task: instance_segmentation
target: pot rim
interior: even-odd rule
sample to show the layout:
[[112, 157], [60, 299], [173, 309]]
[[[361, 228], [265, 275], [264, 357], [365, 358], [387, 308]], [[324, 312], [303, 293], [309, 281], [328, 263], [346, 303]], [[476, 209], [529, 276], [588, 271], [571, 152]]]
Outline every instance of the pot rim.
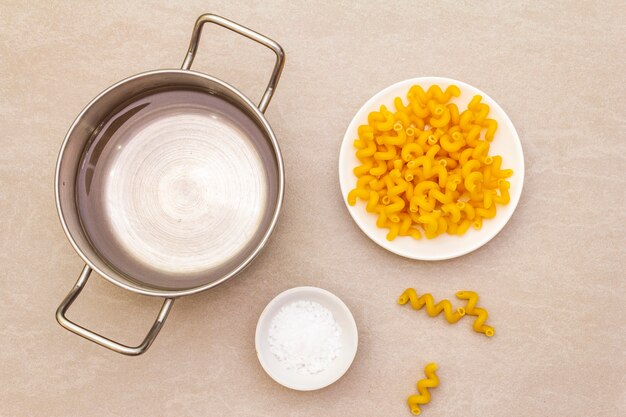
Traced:
[[[235, 87], [215, 77], [189, 69], [161, 69], [142, 72], [123, 79], [113, 84], [101, 92], [89, 102], [75, 118], [64, 138], [57, 159], [55, 170], [55, 203], [58, 215], [65, 234], [75, 251], [88, 266], [108, 281], [122, 288], [142, 295], [173, 298], [195, 294], [207, 290], [224, 282], [236, 275], [244, 269], [255, 259], [265, 246], [276, 226], [283, 202], [284, 196], [284, 164], [279, 145], [273, 130], [263, 114], [251, 100]], [[173, 73], [197, 76], [218, 84], [242, 100], [247, 108], [256, 114], [268, 136], [272, 145], [277, 162], [278, 180], [278, 189], [276, 206], [269, 225], [263, 237], [248, 257], [235, 268], [220, 278], [210, 283], [190, 288], [173, 290], [153, 288], [141, 285], [141, 281], [133, 280], [137, 283], [135, 287], [104, 272], [89, 259], [78, 245], [70, 232], [65, 220], [60, 201], [60, 169], [67, 144], [72, 133], [86, 112], [93, 106], [105, 95], [114, 89], [130, 81], [143, 77], [162, 74], [175, 74]]]

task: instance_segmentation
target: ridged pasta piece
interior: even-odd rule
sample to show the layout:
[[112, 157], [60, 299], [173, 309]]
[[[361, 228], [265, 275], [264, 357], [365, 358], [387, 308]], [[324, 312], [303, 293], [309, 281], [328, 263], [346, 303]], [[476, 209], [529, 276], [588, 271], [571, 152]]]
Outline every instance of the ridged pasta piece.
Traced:
[[461, 93], [459, 87], [453, 84], [447, 87], [444, 94], [444, 102], [450, 101], [449, 100], [453, 97], [459, 97]]
[[482, 181], [483, 177], [482, 173], [478, 172], [471, 172], [471, 173], [467, 175], [464, 181], [464, 185], [467, 190], [471, 192], [477, 189], [478, 183]]
[[464, 235], [467, 231], [469, 228], [471, 223], [470, 222], [468, 219], [465, 219], [461, 221], [456, 230], [456, 234], [460, 236]]
[[370, 174], [378, 177], [381, 176], [386, 173], [388, 168], [386, 163], [382, 160], [377, 160], [376, 162], [376, 166], [370, 169], [369, 172]]
[[[431, 176], [437, 176], [438, 180], [438, 186], [444, 189], [448, 179], [448, 172], [445, 166], [446, 165], [438, 164], [432, 168], [431, 171]], [[447, 166], [447, 161], [446, 164]]]
[[452, 235], [457, 235], [458, 223], [454, 222], [449, 218], [445, 219], [448, 223], [447, 234]]
[[405, 106], [401, 98], [400, 97], [396, 97], [394, 100], [394, 105], [397, 111], [400, 112], [408, 114], [410, 110], [409, 108]]
[[513, 172], [511, 171], [513, 170], [502, 170], [500, 169], [502, 161], [502, 157], [500, 156], [493, 156], [493, 161], [491, 165], [491, 171], [494, 176], [500, 178], [507, 178], [511, 176]]
[[436, 155], [439, 151], [441, 146], [433, 144], [428, 150], [427, 152], [426, 150], [425, 156], [431, 160], [431, 162], [434, 161], [435, 154]]
[[368, 118], [368, 123], [370, 126], [377, 122], [385, 121], [386, 119], [383, 113], [379, 111], [374, 111], [369, 113]]
[[487, 119], [484, 121], [484, 125], [487, 129], [487, 131], [485, 135], [485, 140], [492, 142], [497, 128], [497, 121], [493, 119]]
[[419, 222], [423, 225], [427, 238], [431, 238], [435, 237], [438, 229], [438, 224], [437, 217], [431, 214], [423, 214], [418, 218]]
[[457, 205], [453, 203], [443, 204], [442, 209], [446, 214], [450, 215], [450, 220], [454, 223], [458, 223], [461, 217], [461, 213], [460, 209]]
[[383, 121], [377, 121], [372, 123], [373, 127], [377, 130], [383, 132], [392, 130], [395, 121], [392, 113], [387, 110], [384, 106], [381, 106], [381, 112], [379, 113], [383, 115]]
[[[416, 130], [423, 130], [425, 126], [425, 123], [423, 119], [416, 116], [412, 116], [411, 119], [413, 125]], [[417, 136], [417, 131], [415, 133]]]
[[446, 220], [442, 217], [437, 218], [438, 226], [436, 234], [436, 235], [440, 235], [446, 233], [448, 224]]
[[374, 141], [368, 141], [365, 148], [359, 149], [356, 153], [357, 158], [361, 159], [373, 156], [377, 149]]
[[449, 153], [458, 152], [465, 144], [464, 139], [463, 141], [462, 134], [460, 139], [457, 135], [456, 140], [453, 136], [446, 134], [441, 137], [440, 142], [443, 149]]
[[425, 105], [427, 103], [428, 99], [426, 93], [421, 86], [417, 85], [413, 85], [410, 89], [408, 95], [409, 100], [415, 99], [416, 100], [421, 103]]
[[399, 111], [399, 112], [394, 113], [394, 118], [396, 122], [393, 127], [397, 132], [399, 129], [403, 129], [403, 126], [408, 126], [411, 122], [409, 115], [407, 113]]
[[362, 149], [366, 147], [367, 146], [366, 142], [360, 139], [355, 139], [353, 142], [353, 146], [358, 149]]
[[446, 190], [452, 191], [456, 191], [458, 185], [462, 183], [462, 180], [460, 175], [452, 174], [451, 176], [450, 174], [446, 183]]
[[407, 166], [412, 169], [420, 167], [422, 168], [422, 172], [426, 178], [432, 176], [432, 159], [427, 156], [426, 154], [408, 162]]
[[479, 169], [481, 165], [479, 161], [475, 160], [470, 160], [464, 164], [461, 170], [462, 177], [465, 178], [470, 175], [470, 173]]
[[470, 123], [472, 122], [474, 117], [472, 112], [468, 110], [464, 110], [460, 115], [459, 120], [459, 124], [460, 128], [464, 131], [470, 130], [471, 129], [473, 125]]
[[431, 189], [429, 192], [429, 197], [434, 199], [440, 203], [445, 205], [451, 203], [452, 199], [451, 195], [447, 192], [448, 194], [443, 193], [437, 189]]
[[489, 112], [489, 106], [483, 103], [481, 103], [476, 106], [475, 115], [475, 120], [474, 120], [476, 124], [482, 125], [486, 117]]
[[374, 176], [370, 175], [363, 175], [359, 177], [357, 181], [356, 188], [363, 189], [365, 189], [368, 184], [372, 181], [375, 180]]
[[371, 181], [370, 180], [369, 185], [370, 189], [376, 191], [380, 191], [384, 189], [385, 185], [386, 184], [382, 181], [377, 180], [379, 179], [375, 179]]
[[374, 131], [372, 127], [368, 125], [360, 125], [357, 130], [358, 136], [361, 141], [373, 141], [374, 139]]
[[433, 99], [437, 101], [442, 104], [447, 103], [453, 96], [457, 98], [460, 94], [460, 89], [455, 85], [451, 85], [446, 88], [445, 93], [444, 93], [439, 85], [433, 85], [428, 89], [426, 94], [428, 98]]
[[417, 143], [413, 142], [413, 143], [408, 144], [402, 148], [401, 152], [401, 156], [404, 161], [409, 162], [425, 154], [424, 153], [423, 148]]
[[[405, 203], [404, 199], [401, 198], [396, 195], [392, 195], [394, 196], [390, 196], [391, 203], [387, 206], [385, 208], [385, 212], [387, 216], [391, 219], [393, 214], [400, 212], [404, 207], [406, 203]], [[396, 218], [400, 219], [399, 218], [396, 214]], [[396, 222], [398, 221], [400, 220], [396, 220]]]
[[467, 145], [473, 148], [477, 146], [479, 142], [481, 130], [482, 130], [481, 126], [477, 125], [468, 125], [468, 130], [466, 137], [466, 141]]
[[436, 182], [430, 181], [423, 181], [421, 182], [415, 186], [414, 190], [414, 194], [419, 195], [424, 195], [427, 191], [438, 188], [438, 184]]
[[436, 85], [431, 85], [428, 89], [426, 94], [427, 94], [428, 99], [434, 99], [438, 101], [441, 101], [445, 102], [449, 100], [449, 97], [444, 101], [444, 95], [442, 90], [440, 86]]
[[368, 173], [373, 166], [373, 160], [367, 158], [361, 161], [363, 164], [358, 166], [353, 169], [353, 174], [354, 172], [355, 176], [360, 177], [363, 175]]
[[437, 387], [439, 384], [439, 379], [436, 373], [438, 368], [436, 363], [430, 363], [425, 366], [424, 372], [426, 378], [418, 381], [416, 385], [419, 394], [409, 396], [407, 400], [408, 405], [413, 415], [420, 415], [421, 413], [420, 405], [423, 405], [429, 403], [431, 399], [431, 395], [428, 389]]
[[388, 191], [390, 195], [400, 195], [404, 193], [408, 188], [413, 187], [413, 185], [406, 182], [401, 176], [399, 173], [397, 177], [392, 177], [391, 175], [389, 176], [393, 178], [393, 182], [396, 184], [392, 187], [388, 189], [390, 190]]
[[486, 310], [476, 306], [478, 302], [479, 298], [478, 294], [473, 291], [460, 291], [456, 293], [456, 297], [463, 300], [467, 300], [465, 311], [467, 315], [475, 316], [476, 318], [473, 324], [473, 330], [476, 332], [482, 333], [491, 338], [495, 333], [493, 327], [485, 325], [488, 315]]
[[355, 188], [348, 194], [348, 203], [353, 206], [356, 204], [357, 197], [365, 200], [369, 199], [369, 193], [368, 191], [363, 189]]
[[404, 129], [403, 129], [399, 131], [398, 130], [396, 136], [388, 135], [382, 135], [381, 138], [381, 142], [386, 145], [400, 146], [405, 144], [407, 138]]
[[476, 208], [475, 211], [478, 216], [489, 219], [494, 218], [496, 214], [496, 209], [495, 205], [492, 204], [489, 208], [485, 208], [479, 207]]
[[483, 206], [486, 208], [490, 208], [493, 203], [493, 198], [495, 194], [492, 190], [485, 190], [483, 194]]
[[446, 107], [442, 105], [434, 106], [432, 112], [433, 116], [429, 120], [430, 125], [437, 128], [440, 128], [448, 125], [451, 119], [450, 110]]
[[482, 99], [483, 98], [479, 95], [475, 95], [471, 100], [468, 105], [468, 109], [472, 111], [476, 111]]
[[466, 314], [464, 308], [458, 308], [454, 310], [449, 300], [442, 300], [435, 304], [432, 295], [428, 293], [418, 296], [416, 292], [413, 288], [407, 288], [400, 296], [398, 299], [398, 304], [404, 305], [410, 302], [412, 308], [419, 311], [423, 306], [430, 317], [435, 317], [443, 312], [446, 320], [452, 324], [457, 322]]
[[376, 210], [377, 205], [380, 198], [379, 194], [378, 193], [374, 191], [370, 191], [369, 194], [368, 201], [366, 206], [366, 210], [369, 212], [374, 213]]
[[384, 205], [381, 205], [377, 206], [376, 211], [378, 214], [378, 216], [376, 224], [379, 228], [383, 228], [387, 226], [387, 218], [384, 209]]
[[472, 158], [479, 160], [484, 156], [486, 156], [488, 153], [490, 145], [489, 142], [482, 141], [478, 141], [478, 142], [475, 148], [473, 149], [472, 154]]
[[385, 147], [385, 151], [381, 151], [375, 152], [373, 156], [375, 160], [391, 160], [395, 158], [397, 154], [396, 147], [392, 145], [384, 145]]
[[422, 236], [420, 231], [419, 230], [419, 229], [414, 228], [410, 228], [408, 234], [413, 238], [417, 240], [421, 239]]
[[499, 180], [498, 181], [498, 186], [500, 191], [500, 195], [494, 195], [493, 198], [493, 202], [504, 205], [509, 203], [510, 202], [510, 198], [509, 191], [510, 183], [507, 181], [501, 179]]
[[400, 227], [400, 224], [396, 222], [390, 222], [386, 225], [389, 229], [387, 236], [386, 235], [387, 240], [393, 240], [398, 236]]
[[462, 167], [469, 161], [473, 152], [473, 148], [467, 148], [461, 151], [458, 161]]
[[401, 220], [399, 231], [399, 235], [402, 236], [408, 236], [412, 223], [411, 217], [407, 214], [403, 213], [399, 215], [399, 216]]

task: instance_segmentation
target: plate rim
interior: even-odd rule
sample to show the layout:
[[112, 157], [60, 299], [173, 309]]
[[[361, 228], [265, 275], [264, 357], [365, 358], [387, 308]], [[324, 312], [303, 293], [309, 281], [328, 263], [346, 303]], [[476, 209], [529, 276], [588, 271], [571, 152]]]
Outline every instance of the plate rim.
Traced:
[[[511, 119], [497, 101], [480, 89], [468, 83], [450, 78], [435, 76], [425, 76], [405, 79], [392, 84], [379, 91], [369, 98], [356, 112], [347, 127], [340, 145], [338, 163], [339, 186], [342, 199], [353, 221], [368, 238], [381, 247], [400, 256], [413, 260], [434, 261], [453, 259], [470, 253], [482, 247], [499, 234], [509, 221], [516, 210], [522, 194], [525, 174], [525, 163], [523, 150], [518, 133]], [[344, 143], [353, 140], [350, 134], [361, 119], [361, 114], [373, 105], [381, 101], [381, 97], [408, 84], [426, 84], [440, 83], [455, 84], [461, 87], [476, 91], [491, 102], [502, 112], [511, 128], [515, 153], [519, 153], [521, 163], [519, 168], [516, 168], [515, 175], [519, 177], [519, 191], [512, 195], [509, 205], [510, 211], [504, 215], [502, 224], [493, 231], [491, 235], [477, 239], [471, 244], [465, 245], [461, 249], [444, 253], [440, 255], [426, 255], [418, 253], [410, 253], [397, 247], [393, 241], [388, 241], [375, 236], [369, 225], [363, 224], [353, 211], [358, 207], [349, 205], [347, 201], [347, 192], [343, 189], [350, 189], [349, 185], [344, 184], [343, 177]]]

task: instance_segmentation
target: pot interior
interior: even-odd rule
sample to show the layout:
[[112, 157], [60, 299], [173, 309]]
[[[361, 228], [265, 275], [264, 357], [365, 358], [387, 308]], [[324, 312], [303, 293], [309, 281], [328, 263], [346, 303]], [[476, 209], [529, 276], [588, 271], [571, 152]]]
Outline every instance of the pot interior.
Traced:
[[[83, 134], [83, 150], [73, 158], [75, 165], [73, 190], [62, 190], [73, 194], [75, 206], [71, 212], [76, 214], [80, 230], [67, 226], [72, 236], [81, 234], [85, 244], [77, 244], [87, 257], [105, 272], [112, 271], [109, 277], [138, 288], [162, 289], [166, 291], [197, 288], [219, 282], [245, 266], [262, 246], [273, 227], [282, 192], [282, 173], [271, 131], [260, 117], [223, 85], [206, 85], [206, 81], [192, 77], [193, 81], [182, 79], [177, 82], [157, 83], [136, 91], [132, 96], [117, 94], [119, 102], [103, 113], [88, 136]], [[90, 107], [99, 107], [98, 99]], [[80, 142], [80, 136], [68, 138]], [[155, 80], [163, 79], [155, 74]]]

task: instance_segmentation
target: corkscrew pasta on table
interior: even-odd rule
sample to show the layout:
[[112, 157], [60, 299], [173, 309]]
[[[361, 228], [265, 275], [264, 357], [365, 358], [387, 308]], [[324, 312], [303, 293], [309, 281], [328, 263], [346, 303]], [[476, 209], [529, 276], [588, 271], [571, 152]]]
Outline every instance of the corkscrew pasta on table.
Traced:
[[418, 296], [416, 292], [413, 288], [407, 288], [399, 298], [398, 300], [398, 304], [403, 305], [409, 301], [413, 309], [418, 310], [424, 307], [430, 317], [434, 317], [443, 312], [447, 321], [452, 324], [458, 322], [466, 313], [464, 308], [458, 308], [454, 310], [449, 300], [441, 300], [439, 303], [435, 304], [432, 295], [428, 293]]
[[426, 378], [418, 381], [417, 384], [417, 389], [420, 394], [408, 396], [407, 402], [413, 415], [417, 415], [421, 414], [421, 410], [419, 406], [430, 402], [431, 396], [427, 388], [436, 388], [439, 384], [439, 380], [436, 374], [437, 367], [437, 363], [429, 363], [424, 370]]
[[508, 204], [510, 183], [506, 179], [513, 175], [512, 169], [502, 169], [502, 156], [489, 155], [490, 142], [494, 140], [497, 124], [496, 120], [488, 118], [490, 108], [479, 95], [473, 97], [464, 111], [449, 100], [460, 95], [459, 87], [451, 85], [443, 91], [438, 85], [431, 85], [426, 92], [421, 86], [415, 85], [407, 93], [408, 104], [398, 97], [394, 100], [395, 112], [383, 106], [368, 115], [367, 124], [359, 126], [354, 144], [360, 164], [352, 170], [357, 178], [356, 186], [347, 196], [349, 205], [355, 205], [358, 199], [365, 201], [365, 210], [377, 216], [376, 226], [389, 229], [387, 239], [392, 240], [399, 236], [410, 236], [419, 240], [423, 232], [428, 239], [445, 233], [462, 236], [470, 227], [480, 229], [484, 220], [496, 217], [496, 204]]
[[484, 334], [488, 337], [492, 337], [495, 333], [494, 328], [485, 324], [488, 317], [488, 313], [485, 309], [477, 307], [479, 297], [477, 293], [473, 291], [460, 291], [456, 293], [456, 297], [462, 300], [466, 300], [466, 307], [460, 307], [455, 310], [449, 300], [445, 299], [436, 304], [431, 294], [427, 293], [419, 296], [414, 288], [407, 288], [398, 299], [398, 304], [403, 305], [410, 302], [413, 309], [418, 310], [424, 307], [430, 317], [434, 317], [443, 312], [446, 319], [450, 324], [456, 323], [466, 315], [476, 317], [473, 324], [473, 331]]
[[473, 331], [484, 334], [488, 337], [492, 337], [495, 333], [494, 328], [484, 324], [488, 317], [488, 312], [482, 308], [476, 307], [479, 297], [477, 293], [473, 291], [460, 291], [456, 293], [457, 298], [467, 301], [465, 308], [466, 315], [477, 316], [473, 324]]

